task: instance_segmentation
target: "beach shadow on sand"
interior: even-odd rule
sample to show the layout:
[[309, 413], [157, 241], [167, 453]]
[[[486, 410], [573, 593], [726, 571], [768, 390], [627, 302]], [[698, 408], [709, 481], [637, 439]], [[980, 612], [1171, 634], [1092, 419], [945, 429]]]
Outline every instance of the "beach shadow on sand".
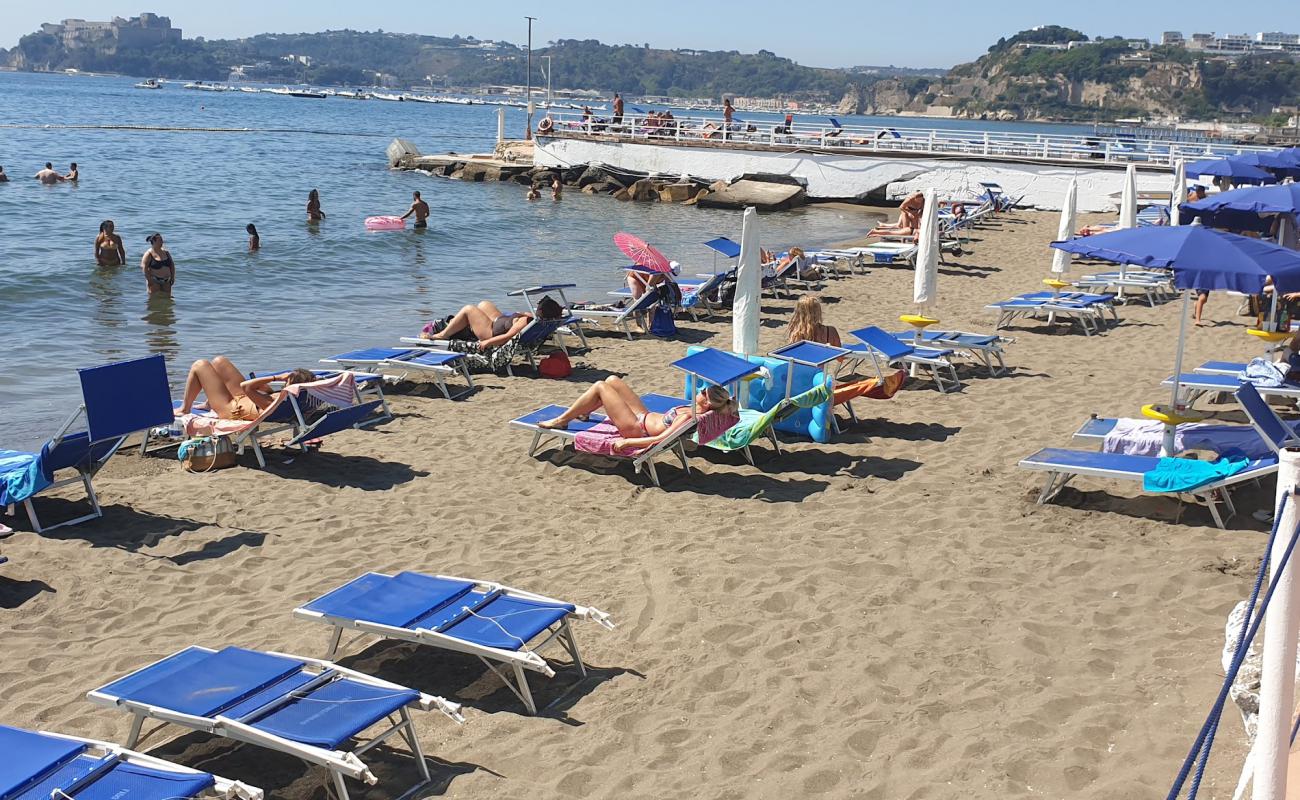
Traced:
[[[1111, 493], [1103, 489], [1082, 489], [1068, 484], [1047, 505], [1111, 514], [1135, 520], [1181, 526], [1201, 526], [1218, 529], [1207, 507], [1168, 496], [1141, 496], [1133, 497]], [[1232, 499], [1238, 513], [1228, 518], [1226, 509], [1221, 506], [1227, 532], [1240, 531], [1268, 532], [1270, 524], [1252, 519], [1252, 511], [1270, 508], [1273, 494], [1269, 491], [1242, 486]], [[1024, 499], [1031, 504], [1036, 502], [1039, 490], [1038, 486], [1024, 494]]]
[[866, 443], [875, 438], [887, 438], [911, 441], [943, 442], [960, 432], [962, 428], [943, 425], [938, 423], [902, 423], [883, 418], [865, 418], [860, 416], [856, 423], [841, 421], [842, 433], [839, 440], [848, 443]]
[[[222, 557], [243, 548], [261, 546], [268, 534], [260, 531], [237, 530], [218, 539], [205, 542], [196, 550], [165, 556], [141, 552], [166, 540], [214, 526], [211, 522], [151, 513], [123, 505], [109, 504], [102, 506], [104, 517], [75, 525], [46, 530], [36, 535], [55, 540], [82, 540], [97, 548], [113, 548], [157, 558], [164, 558], [180, 565]], [[42, 498], [41, 517], [45, 521], [65, 519], [84, 512], [84, 502], [54, 498]], [[60, 509], [59, 504], [66, 504], [67, 509]]]
[[[404, 642], [377, 641], [357, 653], [336, 659], [341, 665], [427, 693], [446, 697], [483, 713], [503, 713], [527, 715], [526, 708], [501, 679], [474, 656]], [[628, 674], [644, 679], [644, 675], [634, 670], [616, 667], [597, 667], [586, 663], [586, 676], [581, 675], [562, 646], [554, 645], [547, 651], [550, 656], [565, 656], [567, 660], [547, 659], [556, 674], [551, 678], [526, 670], [529, 688], [540, 717], [554, 719], [574, 728], [586, 724], [568, 713], [579, 701], [605, 683], [621, 675]], [[584, 633], [599, 635], [597, 626], [576, 621], [571, 624], [580, 649]], [[496, 666], [510, 673], [510, 667]]]
[[[267, 454], [267, 465], [264, 471], [283, 479], [305, 480], [337, 488], [354, 488], [366, 491], [384, 491], [427, 475], [431, 473], [417, 470], [404, 463], [378, 460], [367, 456], [347, 455], [326, 451], [304, 453], [298, 450], [278, 450]], [[244, 460], [253, 459], [252, 453], [245, 453]]]
[[30, 600], [43, 593], [57, 593], [56, 589], [43, 581], [34, 579], [23, 581], [0, 576], [0, 608], [10, 610], [18, 608]]
[[[189, 767], [227, 776], [238, 776], [239, 780], [262, 789], [267, 797], [306, 797], [315, 800], [327, 800], [334, 797], [332, 779], [325, 768], [307, 764], [293, 756], [253, 745], [196, 732], [186, 734], [147, 751], [151, 755], [175, 761]], [[353, 800], [385, 800], [399, 796], [422, 780], [415, 762], [401, 737], [394, 738], [368, 751], [360, 757], [378, 780], [373, 787], [349, 778], [346, 785]], [[418, 797], [446, 794], [454, 778], [480, 770], [495, 774], [480, 765], [466, 762], [450, 762], [431, 756], [426, 750], [425, 759], [432, 780], [419, 788]], [[427, 714], [416, 711], [416, 731], [424, 735], [432, 725], [453, 724], [437, 712]]]

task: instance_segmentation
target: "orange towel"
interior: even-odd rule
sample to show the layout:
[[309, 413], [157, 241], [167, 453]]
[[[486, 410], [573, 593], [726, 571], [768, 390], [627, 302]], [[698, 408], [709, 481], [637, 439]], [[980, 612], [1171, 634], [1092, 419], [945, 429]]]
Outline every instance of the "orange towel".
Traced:
[[883, 400], [890, 398], [900, 390], [906, 380], [907, 374], [905, 370], [899, 370], [885, 377], [883, 384], [878, 378], [872, 378], [835, 386], [833, 394], [835, 405], [839, 405], [860, 397]]

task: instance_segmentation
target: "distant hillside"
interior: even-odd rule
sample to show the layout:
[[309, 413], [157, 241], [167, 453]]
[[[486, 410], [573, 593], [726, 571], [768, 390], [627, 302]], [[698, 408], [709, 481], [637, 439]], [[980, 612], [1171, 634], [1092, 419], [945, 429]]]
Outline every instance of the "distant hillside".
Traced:
[[859, 103], [865, 110], [949, 113], [955, 116], [1030, 119], [1105, 120], [1129, 117], [1170, 116], [1205, 119], [1229, 116], [1264, 117], [1276, 106], [1293, 105], [1300, 99], [1300, 65], [1286, 57], [1257, 55], [1232, 61], [1209, 59], [1181, 47], [1160, 47], [1134, 52], [1123, 38], [1089, 40], [1083, 32], [1057, 26], [1046, 26], [1002, 39], [977, 61], [955, 66], [941, 80], [895, 79], [878, 82], [863, 93]]
[[[379, 83], [406, 85], [427, 83], [431, 76], [435, 85], [524, 84], [527, 78], [525, 51], [515, 45], [464, 38], [344, 30], [297, 34], [263, 34], [240, 40], [186, 39], [178, 46], [148, 49], [91, 45], [68, 47], [60, 37], [38, 32], [23, 37], [6, 60], [10, 66], [31, 70], [77, 69], [120, 72], [140, 76], [225, 80], [232, 67], [241, 66], [249, 79], [320, 84], [369, 85]], [[765, 50], [752, 55], [729, 51], [662, 50], [645, 46], [603, 44], [594, 40], [562, 40], [534, 49], [534, 84], [543, 82], [540, 56], [552, 56], [552, 86], [638, 94], [719, 97], [724, 93], [753, 96], [788, 96], [837, 100], [851, 88], [869, 85], [880, 76], [852, 74], [844, 70], [809, 68]]]
[[[560, 40], [534, 50], [533, 85], [544, 84], [541, 57], [551, 56], [553, 87], [642, 95], [720, 98], [724, 93], [752, 97], [781, 97], [837, 103], [842, 113], [922, 113], [969, 118], [1093, 120], [1171, 115], [1185, 118], [1264, 117], [1276, 107], [1300, 104], [1300, 65], [1282, 56], [1253, 56], [1230, 62], [1173, 47], [1133, 50], [1123, 38], [1089, 39], [1082, 31], [1045, 25], [998, 41], [979, 60], [944, 71], [893, 67], [812, 68], [765, 50], [750, 55], [733, 51], [664, 50], [642, 45], [609, 45], [593, 40]], [[263, 34], [240, 40], [183, 39], [148, 48], [93, 38], [83, 41], [53, 31], [24, 35], [11, 51], [0, 50], [0, 64], [24, 70], [80, 69], [153, 77], [225, 80], [235, 67], [248, 80], [325, 85], [426, 85], [456, 87], [524, 84], [527, 77], [524, 49], [510, 43], [481, 41], [473, 38], [344, 30], [294, 34]]]

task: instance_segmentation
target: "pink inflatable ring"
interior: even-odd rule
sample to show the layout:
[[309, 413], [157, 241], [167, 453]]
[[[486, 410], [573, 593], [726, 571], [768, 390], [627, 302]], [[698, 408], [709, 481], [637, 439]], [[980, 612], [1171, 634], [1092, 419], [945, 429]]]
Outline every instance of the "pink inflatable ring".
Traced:
[[405, 227], [405, 220], [397, 216], [372, 216], [365, 219], [365, 226], [367, 230], [403, 230]]

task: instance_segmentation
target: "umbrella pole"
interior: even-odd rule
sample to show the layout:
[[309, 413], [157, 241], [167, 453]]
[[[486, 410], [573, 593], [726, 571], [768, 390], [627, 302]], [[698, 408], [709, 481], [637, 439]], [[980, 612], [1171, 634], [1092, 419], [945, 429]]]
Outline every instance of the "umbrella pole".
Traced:
[[[1171, 398], [1171, 414], [1175, 416], [1180, 415], [1181, 409], [1179, 401], [1180, 397], [1180, 380], [1184, 355], [1187, 323], [1190, 307], [1190, 294], [1189, 290], [1184, 290], [1181, 312], [1178, 343], [1176, 351], [1174, 377]], [[1166, 423], [1163, 437], [1161, 456], [1166, 457], [1173, 457], [1175, 452], [1175, 442], [1176, 424]]]

